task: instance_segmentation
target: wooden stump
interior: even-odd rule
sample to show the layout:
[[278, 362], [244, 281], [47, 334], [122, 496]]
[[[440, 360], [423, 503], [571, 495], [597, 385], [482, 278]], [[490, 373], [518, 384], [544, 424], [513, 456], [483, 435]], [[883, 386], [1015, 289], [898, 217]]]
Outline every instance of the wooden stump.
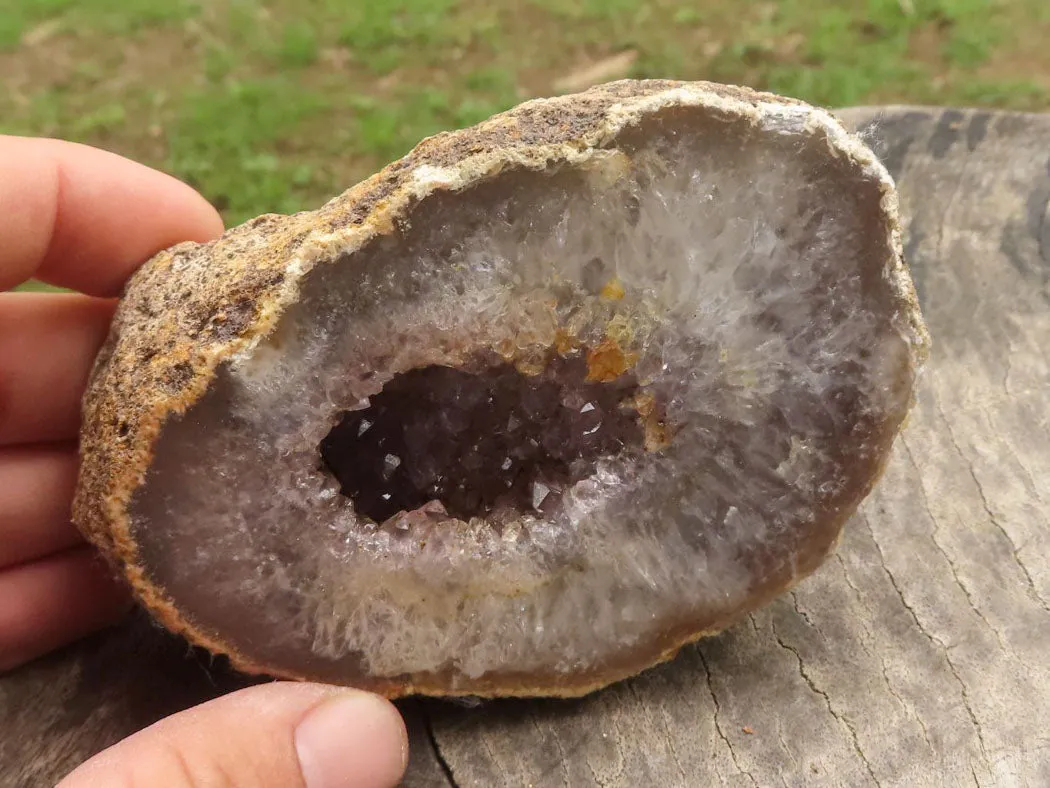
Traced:
[[[848, 526], [840, 548], [818, 573], [787, 595], [725, 633], [684, 650], [675, 661], [579, 701], [493, 701], [474, 706], [417, 699], [402, 704], [414, 738], [408, 786], [866, 785], [1050, 785], [1050, 298], [1050, 116], [925, 109], [850, 109], [840, 115], [869, 139], [900, 183], [906, 249], [934, 341], [933, 356], [920, 384], [919, 401], [879, 486]], [[0, 678], [0, 785], [50, 785], [92, 753], [169, 713], [248, 682], [141, 618]]]

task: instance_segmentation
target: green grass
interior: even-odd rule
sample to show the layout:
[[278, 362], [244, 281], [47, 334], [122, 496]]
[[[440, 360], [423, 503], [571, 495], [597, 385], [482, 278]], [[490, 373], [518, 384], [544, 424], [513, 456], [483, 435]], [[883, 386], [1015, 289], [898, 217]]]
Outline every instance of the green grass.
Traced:
[[363, 66], [379, 74], [388, 73], [409, 60], [424, 58], [428, 54], [436, 54], [446, 47], [455, 44], [461, 33], [453, 22], [456, 3], [452, 0], [388, 0], [388, 2], [355, 2], [346, 4], [338, 41]]
[[54, 32], [68, 32], [85, 28], [109, 34], [128, 35], [147, 27], [168, 25], [184, 21], [196, 15], [200, 9], [197, 0], [5, 0], [0, 16], [0, 49], [17, 47], [23, 37], [39, 25], [54, 25]]
[[167, 130], [168, 152], [164, 168], [177, 173], [211, 198], [216, 205], [237, 221], [258, 213], [257, 206], [267, 205], [275, 212], [290, 212], [302, 208], [301, 191], [315, 179], [312, 165], [283, 154], [282, 143], [293, 138], [303, 121], [327, 109], [330, 100], [320, 93], [300, 90], [295, 81], [278, 75], [267, 78], [223, 81], [220, 85], [191, 90], [180, 97]]
[[289, 212], [316, 206], [440, 129], [470, 124], [528, 97], [555, 93], [565, 76], [629, 51], [634, 61], [621, 76], [699, 78], [754, 85], [831, 106], [883, 102], [958, 104], [1033, 110], [1050, 109], [1050, 5], [1042, 0], [654, 0], [278, 0], [263, 4], [249, 0], [0, 0], [0, 132], [58, 136], [106, 147], [171, 172], [198, 187], [234, 224], [263, 211]]
[[285, 25], [279, 50], [279, 57], [282, 64], [291, 68], [298, 68], [310, 66], [317, 62], [319, 54], [318, 34], [309, 22], [302, 20], [294, 20]]

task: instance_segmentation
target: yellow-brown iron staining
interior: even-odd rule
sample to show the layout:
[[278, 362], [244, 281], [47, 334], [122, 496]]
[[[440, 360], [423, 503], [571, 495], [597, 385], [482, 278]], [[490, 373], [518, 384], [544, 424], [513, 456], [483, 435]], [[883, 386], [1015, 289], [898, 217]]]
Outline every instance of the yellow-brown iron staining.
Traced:
[[599, 294], [602, 299], [609, 301], [618, 301], [624, 299], [626, 292], [624, 286], [619, 277], [615, 276], [607, 282], [602, 289]]
[[637, 353], [624, 350], [616, 340], [607, 336], [597, 347], [588, 350], [587, 355], [588, 374], [586, 378], [587, 382], [611, 382], [620, 376], [634, 365], [638, 357]]
[[635, 397], [633, 405], [639, 414], [644, 431], [644, 446], [647, 451], [654, 452], [662, 450], [670, 444], [672, 436], [672, 431], [666, 420], [663, 410], [652, 395], [647, 393], [640, 393]]
[[579, 347], [579, 343], [577, 339], [564, 329], [560, 327], [555, 331], [554, 348], [557, 353], [561, 355], [566, 355], [572, 352]]

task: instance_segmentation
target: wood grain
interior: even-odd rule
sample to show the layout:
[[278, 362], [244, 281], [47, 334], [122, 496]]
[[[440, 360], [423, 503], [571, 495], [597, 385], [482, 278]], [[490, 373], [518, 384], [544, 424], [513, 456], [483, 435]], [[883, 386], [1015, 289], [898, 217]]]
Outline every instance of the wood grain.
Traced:
[[[859, 109], [840, 114], [870, 140], [898, 179], [906, 225], [906, 249], [935, 344], [913, 415], [878, 488], [853, 519], [837, 552], [820, 571], [789, 594], [722, 635], [685, 650], [674, 662], [579, 701], [497, 701], [476, 705], [414, 700], [401, 704], [413, 734], [408, 786], [976, 785], [981, 786], [1050, 786], [1050, 318], [1050, 116], [903, 108]], [[47, 786], [95, 751], [164, 715], [248, 682], [138, 617], [130, 623], [0, 678], [0, 786]]]

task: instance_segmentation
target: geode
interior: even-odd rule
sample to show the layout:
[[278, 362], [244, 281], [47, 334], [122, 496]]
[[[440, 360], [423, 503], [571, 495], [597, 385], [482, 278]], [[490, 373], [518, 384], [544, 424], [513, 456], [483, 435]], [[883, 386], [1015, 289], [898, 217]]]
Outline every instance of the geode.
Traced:
[[474, 127], [429, 138], [404, 158], [312, 213], [261, 216], [207, 244], [182, 244], [156, 255], [130, 281], [85, 397], [81, 476], [74, 509], [78, 526], [123, 570], [141, 601], [167, 626], [248, 671], [359, 686], [390, 695], [578, 695], [638, 672], [770, 600], [818, 566], [879, 474], [908, 409], [929, 341], [901, 255], [896, 197], [891, 179], [869, 150], [823, 111], [781, 97], [713, 84], [625, 80], [572, 96], [529, 102]]

